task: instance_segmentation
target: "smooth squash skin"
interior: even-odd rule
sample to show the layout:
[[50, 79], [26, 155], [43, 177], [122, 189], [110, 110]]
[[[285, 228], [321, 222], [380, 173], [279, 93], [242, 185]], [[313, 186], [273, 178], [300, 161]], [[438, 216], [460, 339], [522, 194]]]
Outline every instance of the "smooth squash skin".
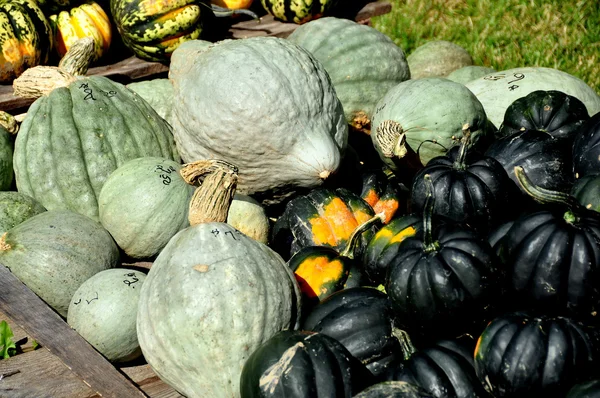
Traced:
[[173, 87], [170, 81], [166, 78], [157, 78], [155, 79], [140, 81], [127, 84], [127, 88], [135, 92], [150, 104], [157, 113], [170, 124], [172, 123], [173, 95]]
[[98, 223], [85, 216], [67, 210], [43, 211], [4, 233], [0, 239], [0, 263], [7, 267], [26, 285], [61, 315], [66, 318], [70, 301], [74, 293], [81, 284], [98, 272], [118, 266], [119, 260], [119, 250], [109, 233]]
[[245, 361], [259, 346], [279, 331], [297, 327], [300, 305], [300, 293], [292, 272], [278, 255], [268, 247], [246, 236], [227, 224], [212, 222], [199, 224], [186, 228], [175, 235], [155, 260], [143, 285], [139, 305], [137, 322], [138, 338], [145, 358], [160, 378], [187, 397], [239, 397], [240, 374]]
[[0, 236], [5, 232], [35, 215], [47, 210], [34, 199], [22, 193], [13, 191], [4, 191], [0, 193]]
[[14, 166], [17, 189], [37, 200], [48, 209], [69, 209], [98, 221], [98, 196], [105, 181], [116, 168], [131, 159], [148, 156], [157, 156], [179, 161], [170, 127], [151, 107], [148, 103], [121, 84], [101, 76], [90, 76], [77, 79], [68, 86], [55, 89], [48, 95], [38, 98], [29, 109], [15, 141]]
[[446, 77], [451, 73], [460, 68], [473, 65], [473, 60], [470, 53], [458, 44], [449, 41], [441, 40], [432, 40], [418, 47], [408, 55], [407, 60], [413, 80], [426, 77]]

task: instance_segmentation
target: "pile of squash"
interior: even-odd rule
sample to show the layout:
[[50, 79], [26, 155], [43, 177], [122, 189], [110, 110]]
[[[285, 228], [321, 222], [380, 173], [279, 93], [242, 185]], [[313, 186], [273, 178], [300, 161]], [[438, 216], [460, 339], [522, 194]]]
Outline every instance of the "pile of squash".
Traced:
[[[72, 54], [91, 60], [98, 49], [91, 41], [77, 41], [57, 67], [32, 67], [14, 82], [19, 91], [39, 94], [19, 127], [8, 113], [0, 117], [0, 260], [107, 358], [122, 367], [142, 356], [162, 380], [186, 397], [585, 397], [599, 394], [600, 211], [600, 97], [581, 80], [554, 69], [530, 68], [497, 72], [470, 68], [459, 76], [482, 75], [462, 84], [456, 69], [411, 79], [411, 62], [389, 38], [370, 27], [332, 16], [304, 23], [287, 39], [267, 37], [211, 42], [192, 39], [179, 44], [170, 57], [169, 78], [124, 85], [99, 76], [85, 76], [73, 63]], [[149, 270], [136, 266], [136, 262], [151, 263]], [[489, 118], [501, 109], [501, 120]]]

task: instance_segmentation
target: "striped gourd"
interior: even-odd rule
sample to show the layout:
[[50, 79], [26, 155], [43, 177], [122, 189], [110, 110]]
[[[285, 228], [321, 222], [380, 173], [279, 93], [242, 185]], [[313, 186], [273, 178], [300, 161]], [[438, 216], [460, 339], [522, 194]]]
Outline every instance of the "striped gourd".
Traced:
[[9, 83], [17, 77], [25, 70], [30, 67], [46, 63], [53, 46], [52, 31], [49, 23], [42, 11], [34, 0], [0, 0], [0, 83]]
[[48, 209], [69, 209], [98, 220], [98, 195], [109, 174], [126, 161], [140, 157], [155, 156], [179, 160], [170, 127], [151, 107], [147, 102], [123, 85], [101, 76], [90, 76], [77, 79], [66, 87], [56, 88], [47, 95], [40, 97], [31, 105], [17, 135], [13, 163], [18, 191], [33, 197]]
[[277, 19], [288, 22], [293, 22], [297, 24], [301, 24], [318, 18], [328, 13], [339, 0], [261, 0], [263, 6], [266, 11]]
[[172, 52], [184, 41], [198, 39], [202, 30], [201, 21], [201, 5], [199, 0], [111, 0], [111, 10], [115, 24], [123, 40], [124, 44], [140, 58], [151, 61], [165, 62], [169, 59]]
[[89, 1], [85, 3], [67, 10], [62, 11], [49, 17], [50, 21], [55, 33], [55, 44], [60, 57], [64, 56], [68, 49], [79, 39], [85, 36], [94, 38], [95, 48], [93, 61], [97, 60], [108, 51], [111, 41], [111, 24], [108, 16], [99, 4], [93, 1]]

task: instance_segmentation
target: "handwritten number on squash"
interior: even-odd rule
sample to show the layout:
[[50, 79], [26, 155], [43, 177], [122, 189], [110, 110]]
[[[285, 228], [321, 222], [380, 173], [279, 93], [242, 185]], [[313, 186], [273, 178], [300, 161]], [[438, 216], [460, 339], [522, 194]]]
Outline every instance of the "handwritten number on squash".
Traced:
[[[234, 230], [236, 231], [225, 231], [223, 234], [223, 236], [228, 236], [233, 239], [235, 240], [239, 240], [239, 238], [235, 235], [239, 235], [242, 233], [238, 230]], [[221, 231], [218, 229], [214, 229], [210, 231], [213, 235], [214, 237], [218, 237], [220, 235]]]
[[[83, 96], [85, 101], [92, 99], [91, 100], [95, 101], [96, 99], [93, 94], [93, 90], [92, 89], [89, 85], [88, 83], [83, 83], [78, 87], [87, 95]], [[105, 90], [97, 89], [101, 92], [100, 93], [109, 98], [110, 98], [114, 97], [117, 93], [117, 92], [113, 90], [107, 91], [103, 91]]]
[[172, 182], [172, 178], [168, 175], [177, 170], [172, 166], [167, 167], [167, 169], [164, 168], [163, 165], [157, 165], [155, 169], [156, 172], [162, 172], [159, 176], [164, 181], [162, 181], [164, 185], [168, 185]]
[[[507, 82], [508, 87], [507, 87], [509, 91], [513, 91], [518, 88], [519, 88], [519, 85], [513, 84], [514, 83], [519, 81], [525, 78], [525, 75], [522, 73], [515, 73], [511, 76], [515, 79], [513, 79]], [[499, 74], [495, 75], [486, 76], [482, 79], [492, 81], [497, 81], [503, 79], [507, 77], [505, 74]]]
[[127, 279], [123, 280], [123, 283], [130, 287], [135, 288], [135, 286], [132, 286], [136, 283], [139, 282], [139, 277], [138, 279], [135, 273], [128, 273], [123, 275], [126, 277], [130, 278], [132, 279]]

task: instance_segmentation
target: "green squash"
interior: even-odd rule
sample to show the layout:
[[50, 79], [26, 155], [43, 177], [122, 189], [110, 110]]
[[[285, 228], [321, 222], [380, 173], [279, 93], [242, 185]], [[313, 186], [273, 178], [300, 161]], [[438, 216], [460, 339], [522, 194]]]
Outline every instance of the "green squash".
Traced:
[[292, 22], [298, 24], [302, 24], [325, 15], [337, 4], [339, 0], [261, 0], [262, 5], [267, 12], [275, 17], [275, 18], [285, 22]]
[[126, 87], [135, 92], [148, 102], [157, 113], [164, 119], [171, 124], [173, 103], [173, 87], [170, 81], [166, 78], [156, 78], [156, 79], [134, 82], [126, 85]]
[[249, 196], [236, 193], [231, 203], [227, 216], [227, 223], [248, 236], [264, 244], [268, 243], [270, 228], [270, 223], [264, 207], [256, 200]]
[[114, 268], [98, 272], [87, 280], [75, 291], [69, 305], [67, 323], [74, 329], [111, 362], [127, 362], [137, 358], [142, 354], [137, 337], [136, 318], [141, 289], [146, 276], [143, 272], [122, 268]]
[[[384, 136], [383, 131], [390, 131], [386, 126], [387, 121], [393, 121], [392, 125], [399, 124], [397, 134], [405, 134], [406, 142], [410, 148], [417, 152], [424, 166], [433, 157], [444, 155], [452, 146], [459, 144], [462, 137], [462, 131], [465, 124], [469, 125], [473, 144], [491, 133], [484, 108], [477, 98], [463, 85], [444, 78], [432, 78], [411, 79], [397, 85], [387, 92], [378, 102], [373, 116], [371, 137], [374, 145], [380, 154], [381, 159], [392, 168], [396, 166], [391, 160], [390, 155], [396, 155], [381, 144]], [[398, 136], [393, 141], [398, 142]], [[381, 126], [381, 131], [376, 131]]]
[[592, 174], [576, 179], [571, 190], [571, 194], [576, 198], [579, 203], [589, 209], [600, 212], [600, 174]]
[[34, 199], [26, 195], [19, 192], [9, 191], [0, 192], [0, 236], [17, 225], [37, 214], [38, 214], [47, 210]]
[[477, 65], [468, 65], [455, 70], [445, 77], [451, 80], [463, 84], [465, 84], [471, 81], [484, 76], [488, 74], [496, 72], [494, 68]]
[[4, 233], [0, 239], [0, 263], [7, 267], [10, 271], [61, 315], [66, 318], [71, 297], [82, 283], [100, 271], [118, 266], [119, 262], [119, 250], [109, 233], [98, 223], [85, 216], [66, 210], [55, 210], [43, 212], [32, 217]]
[[175, 233], [189, 225], [188, 216], [188, 206], [195, 188], [184, 180], [179, 173], [182, 165], [172, 160], [154, 157], [144, 157], [128, 161], [111, 173], [102, 188], [98, 200], [100, 222], [111, 234], [121, 249], [130, 257], [140, 259], [152, 257], [158, 254]]
[[408, 55], [407, 60], [410, 70], [411, 78], [416, 79], [427, 77], [446, 77], [451, 73], [463, 67], [473, 65], [473, 60], [469, 52], [459, 45], [449, 41], [441, 40], [432, 40], [418, 47]]
[[0, 126], [0, 191], [4, 191], [9, 190], [13, 182], [14, 175], [13, 168], [13, 154], [14, 140], [11, 135], [4, 127]]
[[29, 109], [15, 141], [14, 166], [17, 189], [21, 192], [33, 197], [49, 210], [68, 209], [98, 220], [98, 196], [106, 179], [117, 167], [129, 160], [146, 156], [156, 156], [172, 159], [179, 159], [170, 127], [151, 107], [147, 102], [122, 85], [102, 76], [90, 76], [77, 79], [68, 86], [55, 89], [48, 95], [38, 98]]
[[370, 121], [376, 102], [390, 89], [399, 83], [410, 78], [410, 73], [404, 51], [391, 40], [388, 36], [369, 26], [360, 24], [348, 19], [325, 17], [307, 23], [297, 28], [287, 39], [303, 47], [313, 54], [324, 66], [331, 79], [338, 97], [342, 103], [347, 122], [354, 128], [368, 133], [370, 129]]
[[238, 192], [253, 197], [263, 204], [279, 203], [302, 188], [311, 188], [319, 185], [338, 169], [347, 144], [348, 128], [340, 101], [325, 69], [318, 60], [304, 49], [288, 40], [274, 37], [255, 37], [242, 40], [225, 40], [212, 45], [188, 42], [175, 51], [171, 60], [169, 77], [174, 86], [173, 109], [173, 132], [178, 150], [186, 163], [201, 159], [218, 159], [227, 161], [239, 167]]
[[507, 108], [516, 100], [536, 90], [556, 90], [578, 98], [587, 108], [589, 115], [593, 115], [600, 111], [600, 96], [582, 80], [574, 76], [556, 69], [540, 67], [522, 67], [491, 73], [467, 83], [467, 88], [472, 91], [482, 104], [490, 121], [495, 125], [499, 127], [502, 123]]
[[241, 371], [246, 360], [259, 346], [281, 330], [297, 327], [300, 305], [300, 293], [292, 272], [278, 255], [268, 247], [248, 237], [225, 223], [208, 222], [188, 227], [175, 235], [155, 260], [142, 287], [138, 311], [137, 326], [139, 342], [146, 360], [161, 379], [185, 396], [238, 397]]

